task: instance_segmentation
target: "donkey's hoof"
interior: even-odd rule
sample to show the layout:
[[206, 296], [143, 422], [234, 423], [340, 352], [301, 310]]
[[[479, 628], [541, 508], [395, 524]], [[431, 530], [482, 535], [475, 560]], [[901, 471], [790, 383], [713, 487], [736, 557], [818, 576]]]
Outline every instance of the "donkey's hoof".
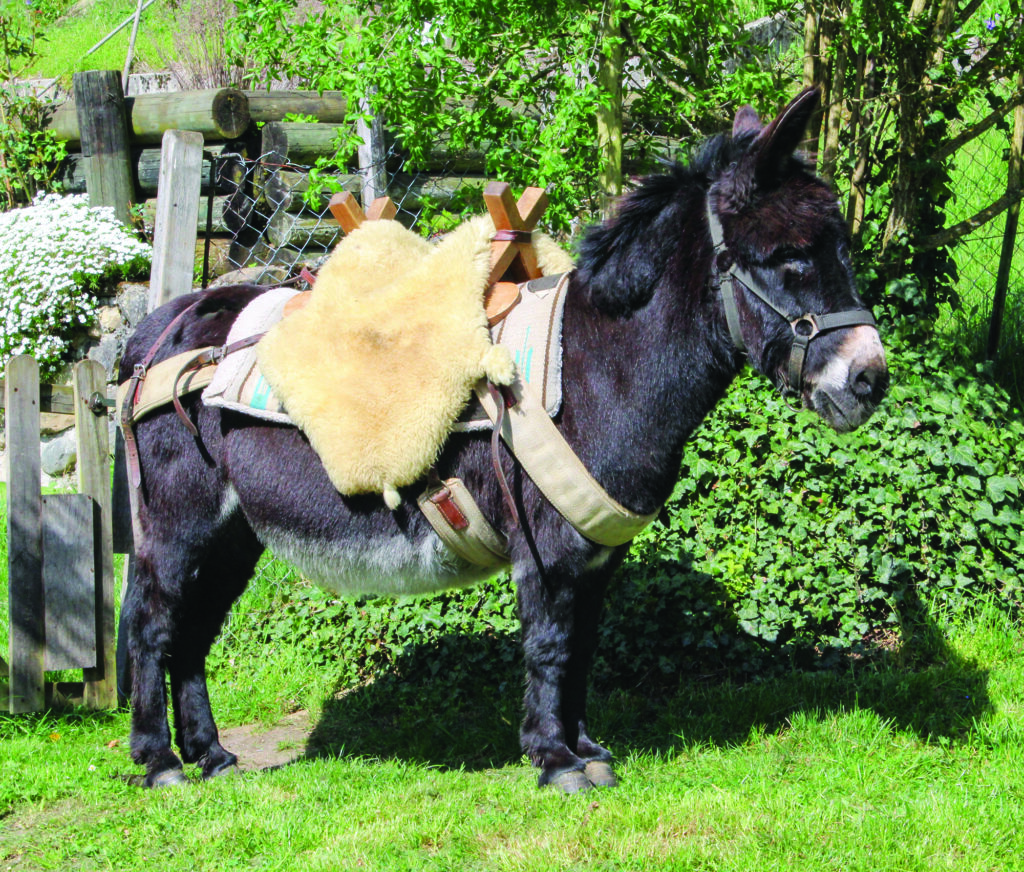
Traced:
[[614, 787], [618, 786], [618, 781], [616, 776], [610, 763], [602, 761], [589, 761], [584, 768], [584, 775], [591, 784], [596, 787]]
[[165, 769], [155, 774], [146, 775], [144, 782], [146, 787], [155, 788], [174, 787], [187, 784], [188, 780], [185, 776], [181, 768]]
[[544, 785], [556, 788], [567, 794], [574, 794], [589, 790], [592, 786], [591, 782], [582, 770], [572, 769], [559, 772], [546, 781]]
[[241, 771], [236, 764], [236, 761], [230, 760], [208, 770], [203, 770], [203, 779], [208, 780], [219, 777], [236, 774]]

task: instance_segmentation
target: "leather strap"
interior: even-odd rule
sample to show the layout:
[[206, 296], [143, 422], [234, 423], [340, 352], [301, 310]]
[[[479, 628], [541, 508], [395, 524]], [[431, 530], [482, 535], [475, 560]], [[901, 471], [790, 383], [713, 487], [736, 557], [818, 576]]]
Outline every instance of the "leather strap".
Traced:
[[830, 330], [861, 325], [876, 326], [876, 322], [871, 312], [865, 309], [851, 309], [840, 312], [823, 314], [811, 313], [795, 316], [772, 301], [752, 274], [737, 263], [725, 244], [723, 225], [712, 207], [710, 193], [706, 198], [706, 217], [714, 251], [712, 273], [713, 279], [717, 284], [726, 318], [727, 326], [735, 348], [742, 353], [746, 351], [736, 296], [736, 281], [791, 325], [794, 335], [782, 393], [798, 394], [802, 391], [803, 369], [809, 344], [819, 334]]
[[122, 406], [120, 420], [125, 446], [126, 461], [129, 484], [134, 488], [141, 486], [141, 469], [137, 443], [132, 425], [134, 405], [146, 378], [148, 369], [153, 360], [168, 337], [201, 300], [196, 299], [169, 322], [149, 349], [141, 362], [135, 365], [128, 384], [129, 388]]

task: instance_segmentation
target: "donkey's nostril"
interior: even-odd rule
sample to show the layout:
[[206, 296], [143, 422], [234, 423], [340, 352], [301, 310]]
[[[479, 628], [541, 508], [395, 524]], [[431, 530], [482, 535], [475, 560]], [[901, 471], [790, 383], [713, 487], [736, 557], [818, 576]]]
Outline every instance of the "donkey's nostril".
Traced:
[[887, 368], [872, 363], [851, 369], [849, 383], [851, 391], [860, 399], [867, 399], [880, 400], [887, 389], [889, 380]]

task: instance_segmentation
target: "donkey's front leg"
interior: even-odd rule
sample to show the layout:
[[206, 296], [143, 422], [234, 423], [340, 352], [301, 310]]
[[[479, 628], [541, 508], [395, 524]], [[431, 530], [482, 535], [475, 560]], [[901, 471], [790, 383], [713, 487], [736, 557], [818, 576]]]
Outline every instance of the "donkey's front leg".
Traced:
[[526, 671], [525, 716], [521, 731], [522, 746], [534, 765], [540, 768], [539, 784], [557, 786], [570, 794], [598, 785], [607, 786], [614, 784], [609, 752], [591, 740], [585, 732], [585, 706], [590, 659], [596, 642], [596, 631], [607, 580], [607, 573], [561, 574], [556, 578], [532, 568], [515, 571]]

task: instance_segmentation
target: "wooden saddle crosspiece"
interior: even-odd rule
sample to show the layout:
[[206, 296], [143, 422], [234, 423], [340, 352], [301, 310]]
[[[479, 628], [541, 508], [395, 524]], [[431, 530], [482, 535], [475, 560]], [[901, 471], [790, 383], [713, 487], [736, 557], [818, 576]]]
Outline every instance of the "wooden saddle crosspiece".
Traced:
[[375, 199], [365, 214], [358, 201], [351, 192], [343, 191], [333, 195], [329, 203], [329, 211], [347, 235], [367, 220], [378, 220], [393, 219], [397, 213], [397, 207], [389, 196], [382, 196]]
[[519, 300], [518, 283], [542, 276], [532, 245], [532, 232], [548, 204], [548, 196], [542, 188], [528, 187], [517, 203], [514, 199], [509, 184], [502, 182], [490, 182], [484, 192], [484, 199], [497, 232], [491, 243], [491, 269], [485, 301], [485, 306], [490, 324], [497, 323]]
[[[346, 236], [367, 220], [382, 220], [393, 219], [397, 213], [397, 207], [389, 196], [382, 196], [375, 199], [365, 214], [352, 192], [344, 191], [333, 195], [329, 201], [328, 208], [334, 218], [341, 226]], [[307, 293], [299, 293], [284, 305], [283, 316], [287, 317], [305, 306], [310, 301]], [[312, 287], [317, 278], [304, 266], [300, 276]]]

